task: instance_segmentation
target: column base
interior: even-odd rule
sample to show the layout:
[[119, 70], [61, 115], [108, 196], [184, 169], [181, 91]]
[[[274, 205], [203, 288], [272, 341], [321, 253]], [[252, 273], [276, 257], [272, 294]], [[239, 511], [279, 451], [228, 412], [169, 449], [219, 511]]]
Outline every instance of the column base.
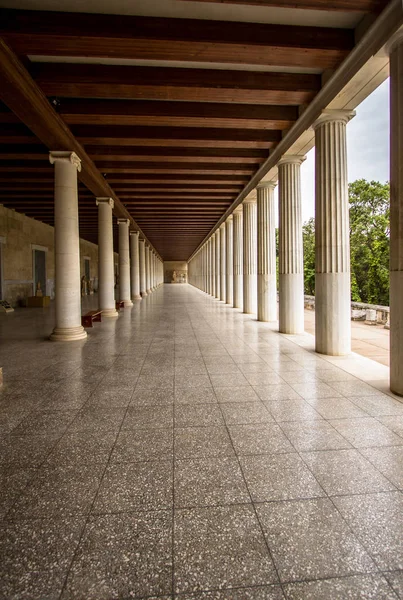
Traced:
[[132, 301], [142, 300], [142, 299], [141, 295], [136, 295], [132, 296]]
[[149, 296], [152, 292], [151, 288], [149, 289], [147, 289], [147, 293]]
[[59, 341], [64, 342], [82, 340], [87, 338], [87, 333], [81, 325], [76, 327], [60, 328], [55, 327], [49, 338], [52, 341]]
[[111, 318], [117, 318], [119, 315], [115, 308], [102, 308], [99, 310], [102, 310], [102, 317]]
[[147, 292], [145, 291], [143, 292], [141, 292], [141, 297], [143, 298], [148, 296]]
[[350, 273], [316, 273], [315, 282], [315, 349], [317, 353], [332, 356], [343, 356], [351, 353], [351, 306]]
[[133, 301], [132, 303], [131, 299], [125, 299], [121, 301], [125, 302], [124, 303], [124, 308], [132, 307], [133, 305]]
[[287, 334], [300, 334], [304, 332], [304, 284], [302, 272], [295, 274], [279, 274], [279, 332]]

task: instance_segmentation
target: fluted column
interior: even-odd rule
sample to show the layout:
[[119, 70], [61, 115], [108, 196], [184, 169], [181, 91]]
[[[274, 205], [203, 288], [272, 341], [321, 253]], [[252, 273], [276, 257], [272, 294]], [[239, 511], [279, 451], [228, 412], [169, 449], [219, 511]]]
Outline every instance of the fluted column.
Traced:
[[258, 266], [257, 285], [258, 309], [257, 316], [259, 321], [277, 321], [277, 296], [276, 273], [276, 255], [275, 220], [274, 191], [276, 184], [271, 182], [261, 182], [257, 187], [257, 256]]
[[253, 314], [257, 312], [257, 219], [256, 200], [252, 197], [244, 200], [243, 205], [243, 312], [247, 314]]
[[111, 198], [97, 198], [96, 203], [98, 207], [98, 297], [99, 307], [104, 317], [118, 317], [118, 312], [116, 311], [114, 285], [114, 265], [113, 242], [113, 231], [112, 212], [114, 205], [114, 200]]
[[211, 276], [211, 294], [214, 298], [216, 295], [216, 260], [215, 256], [216, 250], [216, 239], [214, 234], [213, 234], [210, 239], [211, 243], [211, 267], [212, 271]]
[[303, 261], [302, 223], [301, 202], [300, 167], [306, 157], [289, 155], [282, 158], [278, 164], [279, 188], [279, 329], [280, 333], [297, 334], [304, 332], [304, 284]]
[[233, 212], [233, 308], [243, 308], [243, 208], [241, 203]]
[[403, 32], [401, 29], [392, 39], [389, 45], [390, 59], [390, 384], [392, 392], [403, 396], [403, 260]]
[[220, 300], [224, 302], [226, 301], [226, 239], [225, 222], [219, 227], [220, 237]]
[[354, 111], [331, 110], [323, 112], [314, 125], [315, 137], [315, 261], [316, 268], [315, 283], [315, 339], [317, 352], [329, 355], [344, 355], [351, 352], [351, 294], [350, 277], [349, 208], [347, 166], [346, 125], [354, 115]]
[[231, 215], [225, 220], [226, 243], [226, 303], [232, 306], [233, 302], [233, 215]]
[[79, 228], [78, 211], [77, 172], [81, 170], [81, 162], [78, 156], [73, 152], [56, 151], [50, 153], [49, 160], [55, 167], [54, 210], [55, 262], [55, 327], [50, 337], [52, 341], [74, 341], [86, 338], [87, 334], [81, 325], [81, 293], [80, 270]]
[[131, 298], [130, 273], [129, 237], [129, 227], [130, 221], [127, 219], [118, 219], [119, 233], [119, 299], [124, 302], [124, 307], [129, 307], [133, 305]]
[[146, 278], [146, 291], [148, 295], [151, 294], [151, 287], [150, 283], [151, 279], [150, 266], [150, 251], [149, 247], [146, 243], [145, 246], [145, 258]]
[[140, 276], [139, 253], [139, 231], [131, 231], [130, 234], [131, 258], [131, 296], [132, 300], [141, 300], [140, 289]]
[[220, 231], [219, 229], [214, 233], [215, 239], [215, 273], [216, 277], [215, 290], [215, 297], [220, 300]]
[[139, 253], [140, 275], [140, 293], [142, 297], [146, 297], [148, 295], [146, 289], [146, 274], [145, 251], [145, 239], [139, 239]]

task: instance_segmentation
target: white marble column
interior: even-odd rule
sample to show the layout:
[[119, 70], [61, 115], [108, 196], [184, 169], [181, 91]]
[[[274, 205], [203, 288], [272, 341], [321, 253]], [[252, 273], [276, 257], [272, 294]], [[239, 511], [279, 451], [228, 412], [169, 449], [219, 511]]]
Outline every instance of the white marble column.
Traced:
[[146, 242], [145, 247], [145, 260], [146, 280], [146, 291], [149, 296], [151, 294], [150, 275], [150, 251], [149, 247]]
[[81, 162], [78, 156], [72, 152], [54, 151], [49, 154], [50, 163], [55, 165], [54, 227], [55, 249], [55, 327], [50, 337], [52, 341], [74, 341], [86, 338], [87, 334], [81, 324], [81, 301], [80, 260], [77, 183], [77, 173], [81, 168]]
[[140, 276], [140, 293], [142, 297], [146, 297], [148, 295], [146, 289], [146, 275], [145, 252], [145, 239], [139, 239], [139, 254]]
[[215, 274], [216, 278], [215, 289], [215, 297], [220, 300], [220, 231], [219, 229], [214, 233], [215, 239]]
[[233, 215], [230, 215], [226, 220], [225, 224], [226, 232], [226, 303], [232, 306], [233, 304]]
[[140, 289], [140, 276], [139, 253], [139, 231], [131, 231], [130, 234], [131, 258], [131, 296], [132, 300], [141, 300]]
[[212, 271], [211, 276], [211, 294], [214, 298], [216, 295], [216, 288], [215, 290], [216, 282], [216, 261], [215, 257], [216, 247], [216, 239], [214, 234], [213, 234], [210, 239], [211, 243], [211, 267]]
[[401, 29], [390, 41], [389, 47], [390, 59], [390, 383], [391, 391], [403, 397], [403, 30]]
[[278, 164], [279, 190], [279, 329], [280, 333], [297, 334], [304, 332], [304, 283], [303, 260], [302, 224], [301, 201], [300, 166], [306, 157], [289, 155], [282, 158]]
[[224, 302], [226, 301], [226, 251], [225, 253], [226, 247], [226, 241], [225, 222], [219, 227], [220, 237], [220, 300]]
[[154, 276], [155, 278], [154, 269], [154, 259], [155, 257], [154, 252], [151, 248], [150, 251], [150, 261], [151, 281], [151, 288], [153, 292], [155, 289], [155, 285]]
[[325, 110], [314, 124], [315, 138], [315, 261], [316, 268], [315, 283], [315, 340], [317, 353], [330, 355], [344, 355], [351, 352], [351, 307], [349, 221], [349, 209], [347, 164], [346, 124], [355, 115], [353, 111]]
[[243, 208], [241, 203], [233, 212], [233, 308], [243, 308]]
[[261, 182], [257, 187], [257, 262], [258, 266], [257, 285], [257, 317], [259, 321], [269, 322], [277, 320], [277, 299], [276, 266], [275, 212], [274, 197], [275, 182]]
[[114, 202], [112, 198], [97, 198], [96, 203], [98, 207], [98, 297], [99, 307], [102, 312], [102, 317], [118, 317], [118, 313], [116, 310], [114, 286], [115, 285], [114, 276], [113, 228], [112, 213]]
[[129, 242], [129, 229], [130, 221], [127, 219], [118, 219], [119, 233], [119, 299], [124, 302], [124, 307], [129, 307], [133, 305], [131, 298], [130, 279], [130, 265]]
[[243, 312], [247, 314], [253, 314], [257, 312], [257, 214], [256, 199], [252, 197], [243, 200]]

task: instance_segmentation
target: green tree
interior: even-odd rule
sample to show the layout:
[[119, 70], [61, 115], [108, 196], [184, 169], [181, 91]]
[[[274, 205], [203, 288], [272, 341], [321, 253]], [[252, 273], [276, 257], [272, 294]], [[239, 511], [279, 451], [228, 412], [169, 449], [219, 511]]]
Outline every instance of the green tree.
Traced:
[[304, 292], [308, 295], [315, 295], [315, 221], [313, 217], [303, 224], [303, 242], [304, 264]]

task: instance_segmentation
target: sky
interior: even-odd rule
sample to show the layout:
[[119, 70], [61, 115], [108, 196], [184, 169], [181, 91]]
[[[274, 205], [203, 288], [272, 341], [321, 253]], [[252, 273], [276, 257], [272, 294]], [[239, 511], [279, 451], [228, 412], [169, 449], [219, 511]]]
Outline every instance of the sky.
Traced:
[[[382, 84], [373, 93], [356, 108], [356, 115], [347, 126], [348, 180], [352, 182], [358, 179], [376, 180], [384, 183], [389, 180], [389, 79]], [[307, 155], [306, 161], [301, 165], [302, 218], [303, 222], [314, 216], [314, 173], [315, 149], [313, 148]]]

